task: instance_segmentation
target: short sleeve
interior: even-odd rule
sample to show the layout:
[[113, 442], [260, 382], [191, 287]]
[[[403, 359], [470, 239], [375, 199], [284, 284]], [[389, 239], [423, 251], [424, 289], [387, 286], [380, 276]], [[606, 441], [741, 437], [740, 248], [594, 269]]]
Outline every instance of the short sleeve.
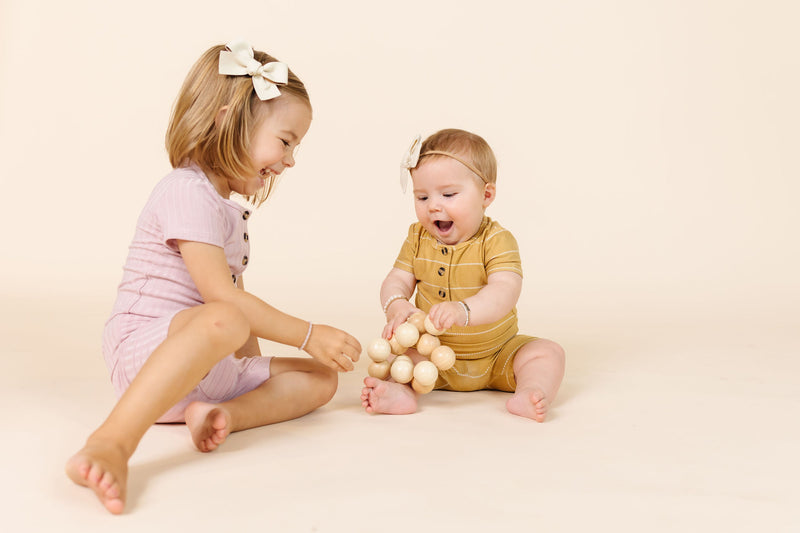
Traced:
[[495, 224], [490, 229], [485, 241], [484, 262], [487, 275], [501, 271], [509, 271], [514, 272], [522, 276], [522, 272], [521, 259], [517, 242], [514, 236], [507, 230]]
[[165, 186], [154, 207], [160, 224], [164, 243], [174, 249], [176, 239], [206, 243], [224, 248], [227, 236], [227, 221], [221, 204], [215, 197], [207, 185], [198, 179], [174, 180]]
[[413, 262], [418, 250], [420, 237], [421, 225], [417, 223], [410, 226], [407, 237], [402, 246], [399, 254], [394, 264], [394, 267], [414, 274]]

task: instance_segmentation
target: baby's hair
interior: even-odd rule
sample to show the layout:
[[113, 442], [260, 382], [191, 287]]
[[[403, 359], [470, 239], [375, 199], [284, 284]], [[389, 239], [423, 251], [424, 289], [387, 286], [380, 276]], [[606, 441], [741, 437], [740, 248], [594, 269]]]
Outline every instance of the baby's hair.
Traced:
[[[243, 180], [257, 172], [249, 154], [251, 135], [263, 117], [267, 102], [263, 102], [256, 96], [251, 76], [229, 76], [218, 73], [220, 52], [226, 49], [226, 45], [217, 45], [208, 49], [193, 66], [185, 80], [174, 105], [166, 136], [166, 145], [171, 165], [175, 168], [185, 166], [191, 162], [226, 177]], [[282, 96], [288, 94], [298, 98], [311, 107], [309, 96], [303, 82], [289, 69], [287, 84], [278, 86]], [[247, 198], [258, 205], [267, 199], [274, 188], [276, 178], [267, 178], [266, 185], [256, 198]], [[253, 57], [263, 64], [278, 61], [268, 54], [256, 50]], [[219, 111], [227, 105], [227, 110], [220, 124], [215, 123]]]
[[436, 154], [425, 155], [430, 151], [447, 152], [464, 157], [474, 165], [480, 172], [487, 183], [496, 183], [497, 171], [497, 164], [495, 156], [491, 148], [485, 140], [476, 134], [460, 129], [443, 129], [429, 136], [422, 144], [420, 151], [420, 158], [436, 158], [447, 157], [446, 155]]

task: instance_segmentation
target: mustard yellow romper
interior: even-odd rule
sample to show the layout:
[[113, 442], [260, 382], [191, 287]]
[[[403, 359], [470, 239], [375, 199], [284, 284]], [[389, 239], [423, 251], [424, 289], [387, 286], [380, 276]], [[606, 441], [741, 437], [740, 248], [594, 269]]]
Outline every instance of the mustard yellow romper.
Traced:
[[[522, 275], [521, 261], [517, 241], [510, 232], [488, 217], [484, 217], [479, 230], [472, 238], [456, 245], [446, 245], [439, 242], [418, 223], [412, 224], [394, 266], [399, 269], [412, 273], [417, 280], [415, 305], [426, 313], [435, 304], [446, 301], [460, 301], [475, 294], [486, 285], [490, 274], [501, 271], [511, 271]], [[454, 326], [439, 337], [442, 343], [451, 347], [456, 353], [456, 364], [449, 370], [440, 372], [436, 389], [467, 391], [486, 389], [514, 392], [516, 385], [513, 368], [513, 359], [520, 347], [536, 338], [518, 334], [517, 312], [515, 307], [505, 317], [491, 324], [465, 327]]]

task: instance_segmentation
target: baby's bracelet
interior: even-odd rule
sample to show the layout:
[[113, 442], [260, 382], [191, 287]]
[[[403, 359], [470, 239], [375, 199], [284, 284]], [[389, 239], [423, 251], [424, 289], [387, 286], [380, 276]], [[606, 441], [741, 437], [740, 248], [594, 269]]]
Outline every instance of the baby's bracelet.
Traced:
[[470, 315], [470, 309], [468, 305], [463, 301], [459, 301], [458, 303], [462, 306], [465, 312], [466, 316], [466, 320], [463, 327], [467, 327], [469, 325]]
[[400, 294], [396, 294], [391, 296], [390, 296], [385, 303], [383, 307], [383, 311], [385, 315], [386, 314], [390, 305], [395, 301], [399, 299], [406, 299], [405, 295]]
[[299, 347], [299, 350], [302, 351], [305, 349], [308, 342], [310, 338], [312, 331], [313, 325], [309, 320], [309, 323], [307, 333], [305, 338], [303, 342]]

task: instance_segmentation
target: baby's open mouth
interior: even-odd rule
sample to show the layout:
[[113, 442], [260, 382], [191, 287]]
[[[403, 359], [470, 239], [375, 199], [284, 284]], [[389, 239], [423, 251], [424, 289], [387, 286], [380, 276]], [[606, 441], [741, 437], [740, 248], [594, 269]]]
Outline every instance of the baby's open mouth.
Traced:
[[434, 223], [439, 230], [443, 232], [446, 232], [452, 228], [453, 222], [451, 221], [446, 221], [438, 220], [440, 221], [435, 221]]

